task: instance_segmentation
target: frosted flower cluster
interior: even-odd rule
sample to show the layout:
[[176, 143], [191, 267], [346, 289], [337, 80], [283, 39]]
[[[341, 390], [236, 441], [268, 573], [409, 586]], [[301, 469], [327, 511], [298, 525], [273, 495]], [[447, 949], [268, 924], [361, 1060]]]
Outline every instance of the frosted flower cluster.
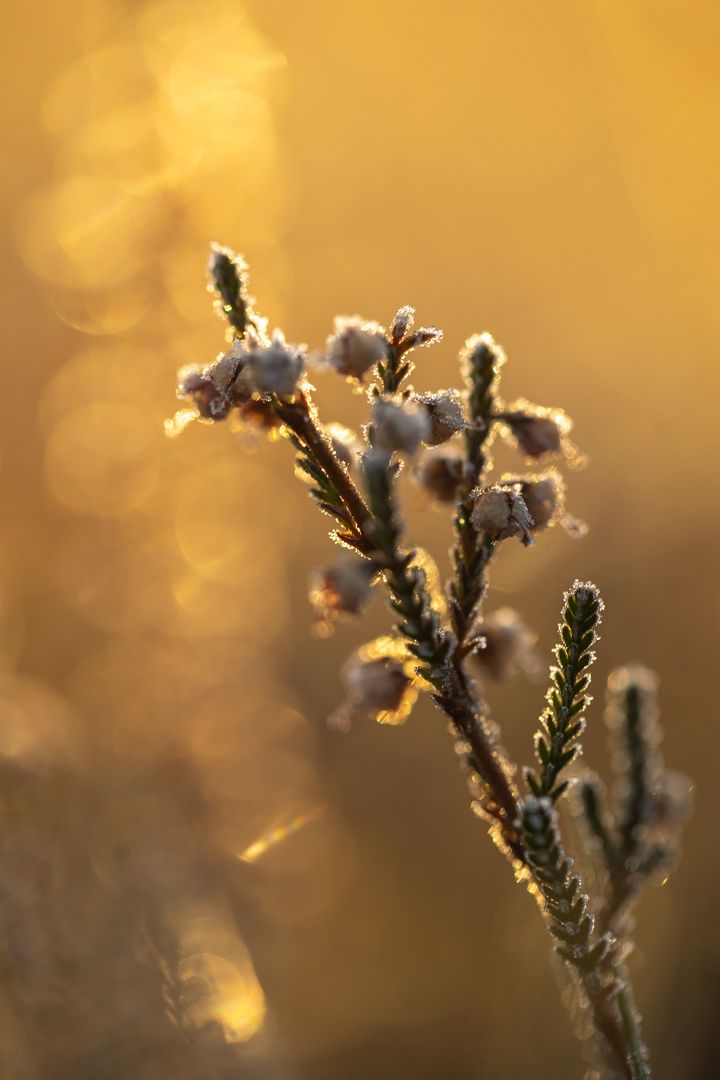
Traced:
[[282, 399], [291, 398], [296, 392], [307, 366], [307, 347], [287, 344], [281, 331], [275, 329], [269, 341], [263, 340], [251, 331], [243, 339], [235, 338], [230, 349], [221, 355], [211, 364], [204, 367], [192, 365], [180, 370], [178, 377], [178, 397], [192, 401], [202, 418], [216, 421], [225, 419], [234, 407], [241, 409], [255, 398], [274, 395]]

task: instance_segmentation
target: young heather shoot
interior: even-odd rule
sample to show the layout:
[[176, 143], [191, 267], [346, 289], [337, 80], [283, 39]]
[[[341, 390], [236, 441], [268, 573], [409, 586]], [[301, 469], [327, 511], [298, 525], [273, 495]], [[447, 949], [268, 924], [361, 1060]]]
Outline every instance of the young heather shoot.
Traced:
[[[519, 771], [506, 757], [484, 700], [482, 679], [507, 680], [519, 671], [537, 669], [532, 633], [512, 608], [484, 613], [490, 566], [508, 542], [532, 546], [541, 532], [559, 522], [575, 537], [585, 529], [565, 514], [565, 485], [555, 463], [580, 459], [568, 438], [572, 423], [562, 411], [521, 400], [506, 404], [499, 388], [505, 354], [488, 333], [471, 337], [460, 351], [458, 386], [419, 394], [408, 382], [420, 348], [438, 343], [443, 335], [433, 327], [414, 329], [413, 308], [401, 308], [388, 328], [358, 316], [337, 316], [321, 356], [287, 342], [279, 329], [269, 333], [247, 292], [247, 265], [229, 249], [213, 244], [208, 269], [211, 290], [228, 326], [228, 346], [214, 362], [180, 371], [178, 393], [185, 408], [167, 427], [174, 435], [192, 413], [207, 423], [235, 417], [240, 423], [284, 435], [296, 450], [296, 473], [309, 481], [312, 500], [335, 522], [331, 536], [344, 549], [338, 558], [311, 574], [310, 597], [320, 626], [361, 614], [374, 588], [384, 587], [392, 615], [393, 631], [353, 653], [342, 674], [348, 692], [329, 722], [346, 731], [355, 712], [394, 724], [406, 719], [419, 692], [428, 693], [452, 726], [476, 813], [487, 822], [493, 840], [537, 901], [572, 988], [572, 1009], [586, 1018], [581, 1027], [595, 1080], [646, 1080], [650, 1075], [649, 1053], [643, 1044], [627, 966], [635, 902], [646, 882], [666, 878], [676, 858], [679, 831], [688, 810], [688, 782], [665, 769], [658, 748], [656, 677], [644, 668], [625, 668], [610, 675], [607, 717], [617, 774], [611, 802], [596, 775], [576, 772], [603, 602], [594, 583], [574, 581], [565, 594], [547, 695], [534, 740], [535, 766], [523, 769], [524, 789], [515, 779]], [[452, 509], [452, 576], [442, 589], [432, 559], [406, 538], [397, 480], [404, 467], [435, 501]], [[369, 419], [359, 434], [320, 420], [306, 375], [310, 360], [366, 391]], [[507, 440], [522, 459], [518, 473], [493, 477], [489, 448], [497, 436]], [[583, 846], [572, 858], [561, 833], [567, 803], [585, 823], [572, 833]]]

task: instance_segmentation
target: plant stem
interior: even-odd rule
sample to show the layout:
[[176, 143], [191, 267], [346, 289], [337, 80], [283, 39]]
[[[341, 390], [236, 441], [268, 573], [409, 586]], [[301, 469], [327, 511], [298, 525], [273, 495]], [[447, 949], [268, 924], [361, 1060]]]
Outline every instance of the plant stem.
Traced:
[[617, 995], [618, 1005], [627, 1044], [629, 1051], [628, 1058], [631, 1070], [632, 1080], [650, 1080], [650, 1073], [647, 1066], [645, 1049], [640, 1038], [635, 1009], [631, 999], [631, 992], [629, 986], [623, 986]]
[[509, 772], [483, 724], [480, 706], [468, 685], [461, 663], [454, 654], [450, 660], [450, 668], [442, 693], [434, 696], [435, 702], [452, 721], [458, 736], [469, 744], [471, 762], [485, 789], [486, 797], [483, 803], [483, 810], [496, 821], [501, 830], [501, 837], [512, 853], [523, 865], [527, 865], [527, 856], [520, 840], [516, 823], [519, 815], [519, 804], [516, 790], [509, 777]]
[[276, 411], [279, 418], [310, 450], [332, 483], [340, 498], [356, 524], [358, 531], [371, 546], [372, 516], [370, 511], [348, 473], [339, 462], [325, 433], [313, 414], [310, 404], [303, 393], [299, 393], [295, 402], [276, 404]]

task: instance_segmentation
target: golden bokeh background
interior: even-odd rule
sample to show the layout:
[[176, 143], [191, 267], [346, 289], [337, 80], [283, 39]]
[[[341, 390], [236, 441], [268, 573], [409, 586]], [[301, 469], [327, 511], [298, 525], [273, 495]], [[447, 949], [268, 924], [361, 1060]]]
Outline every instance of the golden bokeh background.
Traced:
[[[509, 353], [503, 393], [567, 409], [590, 467], [570, 475], [569, 509], [592, 526], [579, 545], [557, 529], [533, 549], [502, 551], [490, 603], [519, 607], [549, 657], [562, 592], [576, 577], [597, 582], [607, 603], [595, 692], [615, 665], [636, 660], [660, 670], [666, 762], [696, 778], [696, 807], [679, 872], [641, 902], [633, 974], [658, 1077], [708, 1080], [715, 1075], [720, 947], [717, 856], [719, 731], [712, 672], [719, 641], [717, 428], [720, 264], [720, 12], [696, 0], [568, 0], [429, 4], [268, 0], [44, 0], [32, 7], [12, 4], [4, 22], [5, 145], [0, 172], [4, 384], [8, 392], [2, 431], [0, 786], [0, 1074], [20, 1080], [238, 1077], [505, 1080], [582, 1075], [537, 912], [472, 816], [444, 722], [425, 700], [398, 729], [358, 721], [346, 737], [325, 726], [342, 693], [338, 671], [348, 653], [389, 625], [382, 604], [326, 641], [312, 636], [306, 576], [330, 558], [325, 529], [293, 475], [290, 447], [223, 426], [193, 425], [169, 440], [162, 422], [175, 411], [174, 372], [186, 362], [209, 362], [224, 345], [203, 278], [210, 240], [244, 252], [260, 310], [291, 339], [321, 348], [336, 313], [355, 313], [387, 323], [402, 303], [445, 331], [444, 343], [422, 353], [414, 381], [421, 391], [455, 384], [457, 350], [471, 333], [489, 330]], [[526, 682], [490, 693], [511, 753], [526, 763], [544, 688]], [[450, 522], [408, 491], [411, 534], [444, 565]], [[358, 426], [363, 400], [318, 374], [323, 417]], [[586, 760], [607, 767], [598, 700], [586, 742]]]

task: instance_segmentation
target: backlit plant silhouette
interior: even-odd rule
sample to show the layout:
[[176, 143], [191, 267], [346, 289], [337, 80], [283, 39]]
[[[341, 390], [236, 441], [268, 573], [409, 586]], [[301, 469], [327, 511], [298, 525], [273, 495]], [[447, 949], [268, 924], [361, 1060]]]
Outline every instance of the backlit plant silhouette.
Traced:
[[[171, 434], [194, 416], [218, 423], [234, 413], [248, 423], [285, 435], [297, 449], [296, 468], [321, 511], [336, 520], [332, 537], [344, 549], [333, 564], [314, 573], [310, 595], [322, 624], [361, 613], [375, 585], [383, 585], [395, 617], [393, 633], [369, 643], [350, 658], [343, 673], [348, 693], [329, 723], [347, 731], [353, 712], [369, 714], [385, 724], [405, 720], [419, 691], [428, 693], [451, 723], [476, 813], [487, 822], [494, 842], [535, 897], [573, 985], [579, 1033], [588, 1042], [594, 1078], [640, 1080], [651, 1076], [627, 969], [633, 906], [645, 883], [666, 877], [675, 860], [679, 830], [688, 809], [688, 781], [664, 769], [658, 746], [655, 676], [643, 668], [624, 668], [610, 675], [607, 713], [618, 774], [610, 799], [594, 774], [572, 772], [586, 721], [590, 672], [603, 605], [596, 585], [575, 581], [565, 594], [545, 705], [534, 741], [535, 765], [518, 772], [507, 759], [483, 699], [482, 678], [505, 678], [536, 662], [529, 647], [531, 636], [517, 613], [508, 609], [483, 614], [489, 567], [507, 540], [530, 546], [544, 529], [560, 524], [578, 536], [584, 529], [564, 512], [564, 481], [552, 462], [579, 456], [567, 437], [572, 424], [562, 411], [500, 398], [500, 376], [505, 354], [487, 333], [471, 338], [460, 352], [461, 387], [418, 395], [408, 384], [415, 350], [441, 340], [436, 328], [413, 329], [413, 309], [401, 308], [388, 330], [356, 316], [339, 317], [321, 355], [309, 356], [306, 347], [288, 344], [277, 329], [269, 335], [247, 292], [246, 265], [233, 251], [213, 245], [209, 265], [210, 286], [231, 330], [232, 345], [210, 365], [180, 371], [178, 395], [189, 404], [168, 424]], [[404, 539], [397, 481], [401, 468], [454, 515], [453, 574], [443, 591], [430, 556]], [[320, 421], [305, 374], [309, 362], [331, 369], [355, 385], [368, 383], [369, 420], [360, 435]], [[498, 435], [513, 444], [528, 471], [493, 477], [490, 448]], [[576, 863], [566, 850], [559, 820], [564, 803], [582, 818]]]

